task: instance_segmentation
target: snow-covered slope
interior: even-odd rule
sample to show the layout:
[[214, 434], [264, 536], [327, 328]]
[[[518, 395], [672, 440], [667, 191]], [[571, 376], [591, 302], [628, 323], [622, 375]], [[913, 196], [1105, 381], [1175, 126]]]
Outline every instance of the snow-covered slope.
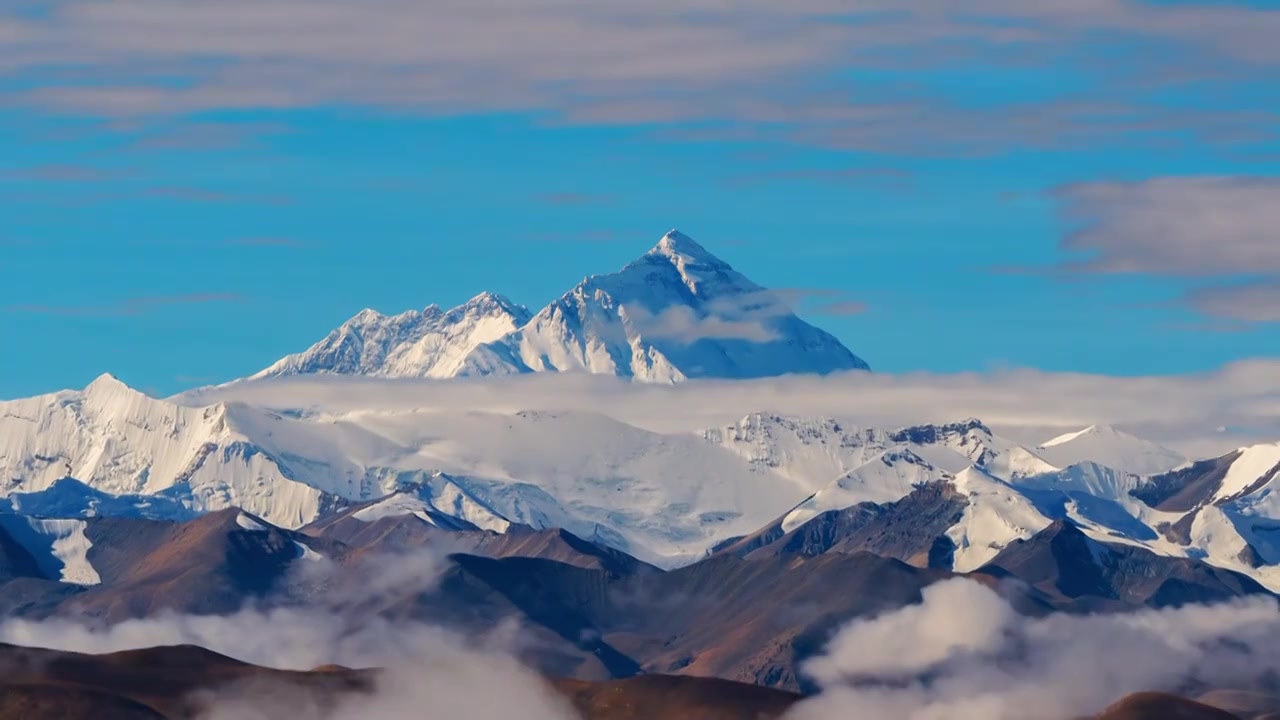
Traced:
[[952, 480], [950, 474], [933, 466], [910, 449], [900, 448], [887, 451], [860, 467], [844, 475], [803, 502], [783, 518], [780, 528], [787, 533], [822, 513], [841, 509], [868, 502], [880, 504], [900, 500], [916, 488], [927, 483]]
[[958, 474], [951, 482], [958, 491], [968, 497], [968, 505], [960, 522], [950, 529], [946, 535], [955, 543], [954, 570], [961, 572], [972, 571], [984, 565], [1015, 540], [1028, 538], [1051, 524], [1052, 520], [1044, 515], [1034, 504], [1010, 485], [975, 467], [971, 467]]
[[92, 544], [85, 534], [87, 522], [75, 519], [42, 519], [0, 512], [0, 526], [25, 550], [29, 553], [45, 577], [79, 585], [95, 585], [101, 583], [101, 579], [87, 557]]
[[891, 449], [907, 449], [941, 471], [955, 474], [974, 464], [999, 477], [1011, 478], [1050, 472], [1058, 469], [1017, 443], [996, 435], [980, 421], [971, 419], [959, 423], [916, 426], [895, 430], [860, 427], [831, 418], [800, 418], [768, 413], [754, 413], [733, 424], [706, 430], [703, 435], [708, 442], [724, 446], [759, 467], [768, 468], [803, 483], [811, 483], [814, 478], [836, 478], [861, 467]]
[[752, 282], [686, 236], [673, 230], [645, 255], [612, 274], [592, 276], [534, 315], [495, 295], [483, 295], [445, 314], [433, 307], [388, 318], [367, 309], [307, 351], [284, 359], [254, 377], [320, 373], [439, 378], [537, 372], [588, 372], [665, 383], [700, 377], [743, 378], [867, 369], [867, 365], [832, 336], [797, 318], [777, 295]]
[[667, 565], [698, 556], [724, 536], [749, 532], [830, 482], [828, 475], [804, 483], [773, 472], [761, 472], [740, 457], [693, 434], [659, 434], [591, 413], [382, 412], [367, 410], [334, 417], [318, 413], [301, 417], [238, 403], [188, 407], [150, 398], [106, 375], [83, 390], [0, 404], [0, 471], [8, 481], [0, 490], [9, 507], [23, 512], [80, 509], [79, 516], [108, 511], [164, 517], [166, 508], [180, 514], [237, 506], [276, 525], [292, 529], [317, 519], [328, 509], [408, 491], [442, 513], [500, 533], [512, 522], [539, 528], [557, 527]]
[[420, 312], [410, 311], [394, 316], [386, 316], [369, 309], [364, 310], [304, 352], [287, 356], [253, 378], [322, 373], [399, 377], [445, 378], [460, 375], [477, 368], [468, 365], [468, 358], [479, 345], [500, 339], [529, 321], [529, 311], [498, 295], [484, 293], [446, 312], [433, 305]]
[[1087, 461], [1125, 472], [1141, 475], [1150, 475], [1166, 472], [1184, 464], [1188, 459], [1172, 450], [1104, 425], [1093, 425], [1083, 430], [1063, 435], [1048, 441], [1034, 451], [1054, 466], [1065, 467]]
[[[513, 523], [540, 529], [557, 528], [667, 567], [690, 561], [729, 538], [751, 534], [774, 522], [787, 531], [824, 512], [867, 502], [885, 504], [902, 499], [924, 483], [952, 483], [969, 504], [966, 516], [951, 529], [957, 567], [979, 565], [1010, 541], [1033, 533], [1046, 519], [1071, 518], [1094, 538], [1140, 545], [1164, 554], [1200, 557], [1280, 586], [1280, 497], [1274, 492], [1280, 471], [1280, 445], [1261, 445], [1148, 478], [1091, 461], [1058, 468], [1043, 455], [995, 434], [978, 420], [891, 430], [860, 427], [838, 419], [757, 413], [699, 432], [654, 432], [596, 413], [557, 411], [478, 412], [446, 407], [399, 410], [346, 406], [330, 414], [323, 405], [270, 409], [243, 402], [194, 406], [150, 398], [105, 375], [85, 389], [0, 404], [0, 508], [44, 519], [114, 514], [177, 519], [234, 506], [279, 527], [296, 528], [339, 508], [363, 504], [366, 516], [413, 515], [504, 533]], [[58, 537], [59, 547], [74, 558], [78, 540], [72, 528]], [[1128, 447], [1143, 456], [1147, 445], [1128, 440], [1102, 445], [1110, 453]], [[1074, 454], [1086, 452], [1078, 437], [1049, 445], [1047, 450], [1075, 444]]]
[[280, 525], [296, 526], [314, 517], [324, 505], [324, 491], [295, 481], [276, 459], [252, 442], [239, 426], [246, 423], [255, 429], [266, 421], [267, 412], [242, 406], [217, 405], [205, 408], [189, 408], [150, 398], [106, 374], [80, 392], [66, 392], [0, 403], [0, 476], [6, 480], [0, 491], [15, 509], [22, 509], [24, 496], [38, 508], [60, 479], [76, 478], [91, 489], [111, 496], [155, 496], [158, 504], [172, 503], [199, 511], [219, 509], [235, 503]]

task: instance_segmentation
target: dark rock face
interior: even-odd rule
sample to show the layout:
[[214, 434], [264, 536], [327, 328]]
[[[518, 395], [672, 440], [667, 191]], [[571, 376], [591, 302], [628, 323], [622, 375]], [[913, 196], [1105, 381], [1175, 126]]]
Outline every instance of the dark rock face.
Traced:
[[[796, 691], [812, 690], [799, 669], [846, 622], [921, 602], [923, 587], [956, 576], [947, 569], [953, 549], [945, 533], [963, 511], [965, 499], [946, 483], [922, 486], [898, 503], [861, 506], [824, 514], [787, 534], [769, 527], [694, 565], [666, 572], [563, 531], [516, 528], [503, 535], [473, 530], [446, 530], [415, 518], [386, 518], [373, 523], [333, 523], [294, 533], [241, 518], [236, 510], [216, 513], [185, 523], [129, 519], [97, 519], [89, 521], [90, 559], [102, 578], [100, 586], [74, 586], [39, 577], [16, 577], [0, 582], [0, 608], [27, 618], [69, 614], [106, 623], [168, 611], [189, 614], [226, 614], [251, 601], [257, 606], [297, 603], [392, 620], [419, 620], [479, 635], [511, 620], [534, 640], [521, 650], [523, 660], [548, 675], [594, 680], [673, 674], [716, 677]], [[1068, 521], [1059, 521], [1030, 539], [1010, 545], [992, 564], [969, 577], [998, 589], [1019, 612], [1038, 615], [1054, 611], [1115, 611], [1223, 599], [1265, 591], [1250, 579], [1191, 560], [1158, 556], [1136, 547], [1095, 542]], [[420, 553], [429, 548], [444, 560], [439, 576], [428, 582], [368, 590], [367, 561], [382, 561], [388, 553]], [[329, 580], [314, 583], [299, 576], [318, 566], [300, 558], [308, 551], [326, 556]], [[357, 600], [339, 599], [350, 588], [367, 591]], [[1024, 583], [1000, 582], [1010, 576]]]
[[941, 425], [927, 425], [905, 428], [890, 435], [890, 439], [896, 443], [908, 443], [922, 445], [934, 444], [952, 435], [963, 435], [976, 430], [991, 435], [991, 430], [977, 419], [970, 419], [964, 422]]
[[1223, 600], [1244, 595], [1269, 594], [1262, 586], [1246, 576], [1211, 566], [1198, 560], [1160, 556], [1145, 549], [1127, 545], [1104, 543], [1089, 538], [1069, 520], [1059, 520], [1031, 538], [1011, 544], [990, 563], [988, 568], [998, 568], [1053, 596], [1068, 599], [1087, 597], [1118, 601], [1124, 604], [1162, 607]]
[[931, 483], [918, 488], [902, 500], [882, 505], [867, 503], [820, 514], [789, 533], [782, 532], [780, 519], [761, 531], [725, 547], [718, 552], [748, 558], [776, 556], [812, 557], [832, 552], [845, 553], [868, 552], [922, 567], [951, 568], [954, 546], [944, 533], [962, 518], [968, 501], [948, 483]]
[[[355, 696], [372, 691], [378, 671], [329, 667], [306, 672], [286, 672], [246, 664], [193, 646], [161, 647], [101, 655], [87, 655], [0, 645], [0, 665], [8, 671], [0, 679], [0, 720], [191, 720], [205, 715], [221, 690], [234, 689], [240, 697], [259, 692], [265, 696], [295, 698], [300, 707], [325, 707], [335, 705], [341, 696]], [[549, 679], [547, 691], [564, 697], [568, 711], [575, 711], [585, 720], [774, 720], [801, 699], [797, 694], [714, 679], [648, 675], [627, 680], [598, 682]], [[494, 677], [496, 687], [503, 678]]]
[[[0, 645], [0, 666], [7, 670], [0, 679], [0, 720], [193, 720], [206, 715], [230, 689], [240, 697], [257, 695], [297, 702], [299, 707], [326, 708], [374, 691], [381, 669], [357, 670], [332, 666], [304, 672], [280, 671], [248, 664], [193, 646], [158, 647], [101, 655], [91, 655]], [[779, 720], [805, 701], [800, 694], [713, 678], [651, 674], [625, 679], [598, 682], [548, 677], [546, 689], [550, 698], [563, 697], [566, 710], [584, 720]], [[1194, 700], [1167, 693], [1147, 692], [1130, 695], [1111, 704], [1092, 720], [1266, 720], [1275, 716], [1280, 698], [1256, 692], [1218, 690]], [[503, 679], [494, 677], [495, 688]]]
[[1096, 717], [1096, 720], [1242, 720], [1238, 716], [1217, 708], [1173, 695], [1162, 693], [1149, 692], [1131, 695], [1110, 706]]
[[1131, 491], [1131, 495], [1155, 509], [1168, 512], [1190, 512], [1204, 505], [1217, 491], [1231, 466], [1241, 455], [1237, 451], [1222, 457], [1194, 463], [1188, 467], [1150, 478], [1144, 485]]

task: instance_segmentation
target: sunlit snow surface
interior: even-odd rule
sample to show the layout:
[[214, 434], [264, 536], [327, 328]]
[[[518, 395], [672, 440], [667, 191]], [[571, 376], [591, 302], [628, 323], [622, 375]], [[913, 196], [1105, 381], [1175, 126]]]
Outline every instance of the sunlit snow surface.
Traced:
[[[961, 521], [947, 533], [957, 543], [956, 568], [975, 568], [1013, 540], [1028, 536], [1057, 517], [1070, 517], [1098, 540], [1135, 544], [1169, 555], [1198, 556], [1277, 586], [1279, 507], [1268, 473], [1280, 455], [1275, 443], [1243, 449], [1211, 500], [1190, 519], [1190, 545], [1172, 543], [1157, 528], [1178, 522], [1185, 514], [1156, 511], [1130, 494], [1146, 478], [1087, 458], [1093, 451], [1122, 467], [1186, 465], [1178, 454], [1134, 436], [1096, 426], [1038, 446], [1017, 443], [976, 420], [908, 427], [869, 427], [842, 417], [752, 411], [698, 425], [689, 421], [710, 411], [698, 398], [725, 396], [715, 383], [650, 388], [640, 395], [612, 379], [588, 409], [524, 410], [565, 397], [540, 388], [573, 388], [579, 381], [566, 376], [540, 375], [517, 381], [406, 381], [338, 377], [265, 380], [200, 391], [170, 400], [153, 399], [106, 375], [81, 390], [0, 403], [0, 470], [9, 480], [0, 490], [0, 508], [42, 517], [142, 516], [185, 520], [199, 513], [235, 506], [261, 521], [285, 528], [300, 528], [335, 503], [365, 503], [363, 518], [399, 514], [502, 533], [513, 524], [562, 529], [668, 568], [693, 561], [721, 542], [780, 521], [786, 531], [823, 512], [863, 502], [892, 503], [922, 483], [951, 482], [970, 501]], [[786, 400], [769, 390], [777, 381], [752, 381], [732, 396], [733, 403]], [[77, 539], [68, 533], [57, 551], [73, 560], [52, 562], [86, 583], [91, 577], [74, 559]], [[1251, 569], [1241, 559], [1251, 547], [1268, 565]], [[875, 387], [838, 377], [823, 387]], [[805, 380], [788, 380], [778, 387], [807, 387]]]

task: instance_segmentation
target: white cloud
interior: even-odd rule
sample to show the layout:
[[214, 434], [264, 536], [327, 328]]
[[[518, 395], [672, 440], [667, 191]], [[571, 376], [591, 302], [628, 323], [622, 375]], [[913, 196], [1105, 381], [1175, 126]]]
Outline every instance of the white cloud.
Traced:
[[255, 665], [288, 670], [305, 670], [332, 664], [355, 668], [388, 668], [380, 674], [371, 693], [353, 695], [321, 704], [319, 699], [277, 684], [266, 686], [256, 683], [214, 689], [195, 698], [206, 710], [199, 720], [266, 720], [283, 716], [305, 720], [402, 720], [419, 716], [426, 706], [440, 717], [506, 720], [515, 716], [532, 720], [575, 720], [568, 704], [512, 655], [520, 638], [501, 625], [486, 637], [465, 637], [449, 629], [410, 621], [390, 621], [369, 610], [422, 592], [434, 585], [445, 566], [443, 558], [423, 550], [410, 555], [374, 558], [357, 567], [311, 566], [299, 582], [310, 587], [309, 604], [269, 609], [248, 608], [227, 616], [160, 615], [103, 627], [72, 619], [10, 620], [0, 624], [0, 640], [6, 643], [95, 654], [148, 647], [194, 644]]
[[[760, 0], [657, 0], [645, 3], [574, 0], [424, 0], [220, 0], [215, 4], [162, 0], [60, 0], [44, 16], [0, 22], [0, 36], [16, 40], [0, 45], [0, 68], [28, 80], [18, 100], [44, 108], [122, 116], [177, 114], [217, 109], [305, 107], [343, 102], [423, 112], [547, 111], [542, 116], [589, 123], [725, 120], [760, 131], [776, 124], [803, 128], [789, 136], [830, 144], [907, 151], [979, 151], [1016, 142], [1062, 147], [1109, 135], [1193, 129], [1197, 141], [1254, 136], [1274, 126], [1274, 115], [1247, 111], [1194, 112], [1125, 101], [1091, 105], [1043, 103], [976, 113], [948, 106], [943, 95], [907, 97], [875, 87], [833, 93], [819, 80], [851, 68], [946, 68], [961, 63], [1038, 68], [1058, 74], [1063, 66], [1140, 88], [1150, 78], [1193, 77], [1203, 83], [1257, 74], [1280, 62], [1280, 12], [1216, 5], [1173, 7], [1129, 0], [1051, 1], [973, 0], [960, 13], [949, 0], [921, 0], [908, 6], [888, 0], [799, 0], [778, 4]], [[1094, 46], [1110, 37], [1140, 50], [1127, 75], [1098, 65], [1080, 46]], [[58, 68], [57, 81], [40, 81], [46, 68]], [[1206, 65], [1219, 70], [1206, 80]]]
[[1244, 322], [1280, 322], [1280, 177], [1163, 177], [1137, 182], [1106, 182], [1072, 185], [1058, 191], [1064, 217], [1076, 227], [1062, 241], [1062, 248], [1074, 256], [1063, 263], [1062, 268], [1073, 272], [1127, 273], [1184, 278], [1252, 279], [1248, 282], [1208, 284], [1186, 288], [1180, 301], [1204, 315]]
[[841, 718], [924, 720], [1049, 720], [1090, 715], [1129, 693], [1154, 690], [1177, 691], [1185, 681], [1200, 681], [1214, 688], [1250, 689], [1280, 668], [1280, 615], [1274, 598], [1265, 597], [1212, 606], [1189, 605], [1180, 609], [1104, 615], [1056, 614], [1040, 619], [1019, 615], [994, 591], [975, 582], [958, 578], [926, 588], [923, 603], [848, 625], [832, 639], [825, 654], [804, 668], [822, 685], [825, 692], [788, 713], [787, 720], [833, 720]]
[[758, 319], [744, 318], [731, 318], [720, 315], [701, 316], [693, 308], [686, 306], [671, 306], [656, 314], [650, 313], [639, 305], [626, 307], [626, 317], [642, 335], [657, 339], [665, 338], [688, 344], [705, 339], [725, 340], [736, 339], [765, 343], [778, 339], [776, 334]]
[[1280, 177], [1166, 177], [1131, 183], [1092, 183], [1070, 186], [1060, 191], [1066, 218], [1081, 226], [1063, 241], [1064, 250], [1088, 255], [1071, 266], [1096, 272], [1141, 273], [1199, 277], [1240, 274], [1280, 276]]
[[775, 341], [779, 336], [768, 321], [796, 313], [795, 306], [809, 300], [840, 295], [839, 291], [795, 288], [776, 290], [765, 289], [720, 298], [708, 304], [705, 313], [699, 313], [689, 306], [675, 305], [653, 314], [640, 304], [625, 306], [627, 320], [633, 324], [641, 334], [654, 338], [669, 338], [688, 344], [703, 339], [739, 339], [762, 343]]
[[[235, 399], [279, 409], [308, 409], [336, 415], [369, 410], [381, 412], [429, 408], [440, 412], [546, 410], [577, 410], [602, 413], [628, 423], [658, 431], [690, 431], [734, 421], [751, 412], [830, 416], [869, 426], [899, 426], [977, 417], [1022, 442], [1035, 442], [1095, 423], [1111, 423], [1196, 456], [1214, 455], [1248, 443], [1280, 440], [1280, 360], [1256, 360], [1233, 364], [1213, 373], [1177, 376], [1123, 377], [1021, 370], [987, 373], [890, 375], [858, 373], [825, 377], [799, 376], [746, 381], [694, 381], [674, 386], [634, 384], [603, 376], [549, 374], [441, 382], [358, 378], [302, 377], [244, 383], [197, 392], [181, 400], [194, 405]], [[1223, 426], [1235, 432], [1217, 432]]]
[[[1231, 286], [1210, 286], [1193, 289], [1186, 296], [1187, 301], [1202, 312], [1210, 315], [1249, 322], [1266, 323], [1280, 323], [1280, 273], [1275, 278], [1264, 281]], [[1280, 234], [1275, 241], [1280, 244]]]

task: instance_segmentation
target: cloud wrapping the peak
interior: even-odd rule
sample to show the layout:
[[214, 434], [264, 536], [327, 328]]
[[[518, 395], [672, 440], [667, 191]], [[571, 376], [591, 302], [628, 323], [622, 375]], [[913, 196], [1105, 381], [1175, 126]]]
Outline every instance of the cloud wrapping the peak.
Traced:
[[626, 306], [626, 319], [644, 336], [656, 339], [669, 339], [688, 344], [703, 340], [744, 340], [753, 342], [766, 343], [777, 339], [777, 334], [756, 318], [732, 318], [721, 315], [700, 316], [693, 308], [685, 306], [671, 306], [657, 313], [651, 313], [640, 305]]
[[[693, 343], [703, 339], [724, 340], [742, 340], [760, 343], [773, 342], [780, 337], [768, 321], [796, 314], [797, 306], [841, 295], [838, 290], [791, 288], [787, 289], [763, 289], [716, 298], [705, 305], [705, 314], [689, 306], [675, 305], [655, 313], [638, 304], [629, 305], [625, 308], [627, 320], [644, 336], [671, 339], [684, 343]], [[836, 302], [827, 301], [814, 307], [819, 314], [858, 314], [866, 310], [863, 304], [854, 301]]]

